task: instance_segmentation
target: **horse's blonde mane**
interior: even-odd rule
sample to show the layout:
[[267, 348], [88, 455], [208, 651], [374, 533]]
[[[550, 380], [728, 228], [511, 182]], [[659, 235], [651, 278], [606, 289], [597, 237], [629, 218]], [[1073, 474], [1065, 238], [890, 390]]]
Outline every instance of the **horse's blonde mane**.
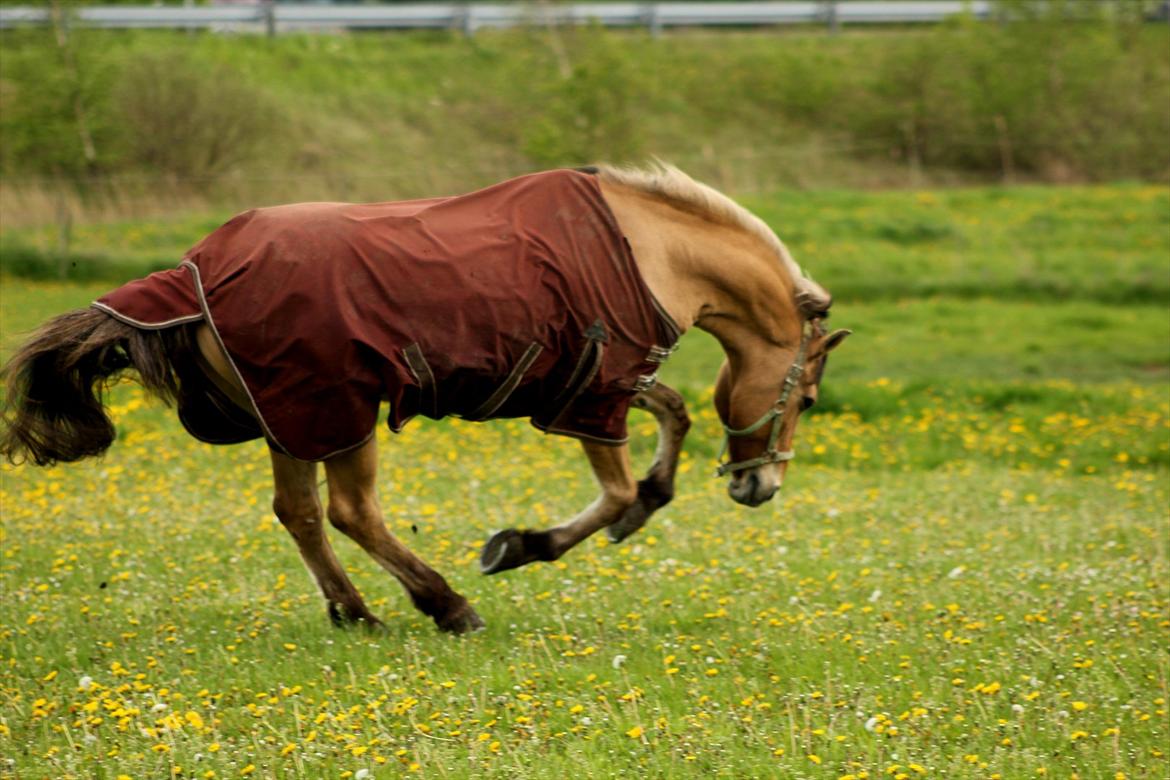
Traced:
[[713, 188], [697, 181], [675, 166], [655, 160], [651, 165], [644, 167], [597, 165], [598, 174], [603, 180], [637, 189], [681, 205], [715, 223], [741, 228], [762, 241], [773, 250], [792, 279], [797, 303], [806, 316], [827, 311], [832, 299], [826, 290], [806, 276], [787, 248], [766, 223], [727, 196]]

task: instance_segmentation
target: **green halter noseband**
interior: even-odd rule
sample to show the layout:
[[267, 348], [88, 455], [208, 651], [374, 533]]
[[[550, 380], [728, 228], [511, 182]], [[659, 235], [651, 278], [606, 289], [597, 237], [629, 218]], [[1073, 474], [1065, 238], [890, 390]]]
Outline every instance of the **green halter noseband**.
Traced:
[[797, 386], [805, 368], [804, 363], [808, 346], [812, 335], [810, 324], [806, 321], [802, 334], [802, 338], [795, 360], [785, 376], [779, 398], [768, 411], [754, 423], [742, 429], [734, 429], [724, 424], [725, 437], [719, 456], [720, 461], [728, 451], [730, 438], [749, 436], [771, 421], [772, 425], [764, 453], [758, 457], [745, 461], [722, 463], [717, 467], [717, 476], [721, 477], [725, 475], [767, 464], [792, 460], [796, 456], [793, 450], [778, 451], [777, 447], [784, 411], [790, 395]]

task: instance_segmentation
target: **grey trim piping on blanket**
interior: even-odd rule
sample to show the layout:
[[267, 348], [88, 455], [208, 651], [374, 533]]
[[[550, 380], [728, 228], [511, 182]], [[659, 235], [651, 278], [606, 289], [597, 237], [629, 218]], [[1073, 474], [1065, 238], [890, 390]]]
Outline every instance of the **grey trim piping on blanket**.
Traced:
[[545, 426], [536, 421], [534, 418], [530, 418], [530, 424], [542, 432], [546, 434], [565, 436], [583, 441], [612, 446], [617, 446], [625, 444], [630, 440], [628, 436], [621, 439], [611, 439], [599, 437], [550, 426]]
[[105, 304], [95, 301], [89, 305], [122, 322], [138, 329], [151, 331], [160, 330], [179, 325], [200, 321], [204, 319], [204, 314], [188, 315], [159, 323], [145, 323], [124, 315]]

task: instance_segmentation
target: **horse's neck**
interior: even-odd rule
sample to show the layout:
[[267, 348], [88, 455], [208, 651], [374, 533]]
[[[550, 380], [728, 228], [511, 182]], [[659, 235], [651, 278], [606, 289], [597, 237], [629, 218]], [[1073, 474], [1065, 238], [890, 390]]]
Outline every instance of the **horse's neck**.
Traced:
[[694, 325], [713, 334], [729, 353], [754, 347], [751, 342], [777, 343], [792, 325], [786, 303], [794, 299], [791, 283], [772, 252], [759, 238], [742, 229], [712, 223], [631, 188], [603, 184], [603, 192], [633, 250], [634, 258], [651, 292], [683, 331]]

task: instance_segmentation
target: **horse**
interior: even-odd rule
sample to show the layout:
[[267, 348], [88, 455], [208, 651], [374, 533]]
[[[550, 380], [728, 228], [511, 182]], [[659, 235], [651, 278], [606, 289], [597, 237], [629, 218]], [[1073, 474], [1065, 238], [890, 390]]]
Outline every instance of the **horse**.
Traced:
[[[244, 212], [190, 251], [180, 268], [128, 284], [90, 306], [54, 317], [33, 333], [2, 370], [6, 385], [0, 453], [12, 463], [54, 464], [103, 454], [116, 433], [103, 404], [104, 388], [130, 371], [148, 392], [179, 408], [181, 422], [200, 439], [221, 444], [264, 436], [271, 454], [275, 514], [295, 542], [335, 624], [381, 626], [333, 554], [323, 520], [351, 538], [402, 584], [416, 607], [446, 633], [483, 629], [484, 622], [466, 599], [387, 530], [375, 491], [377, 452], [373, 431], [379, 404], [389, 401], [395, 431], [414, 413], [482, 419], [531, 415], [537, 428], [578, 437], [601, 491], [595, 501], [570, 520], [547, 529], [506, 529], [491, 536], [481, 549], [480, 570], [488, 575], [561, 556], [602, 528], [613, 543], [626, 539], [672, 499], [681, 445], [691, 422], [682, 397], [652, 372], [674, 351], [671, 341], [693, 326], [714, 335], [726, 355], [715, 379], [714, 405], [726, 433], [718, 471], [735, 503], [755, 507], [773, 498], [787, 474], [799, 415], [815, 403], [828, 355], [851, 331], [825, 329], [832, 299], [827, 290], [807, 277], [766, 223], [723, 194], [664, 162], [645, 168], [597, 166], [535, 174], [465, 196], [380, 205], [308, 204]], [[599, 284], [617, 288], [615, 310], [589, 308], [575, 330], [561, 309], [583, 307], [554, 295], [535, 320], [563, 319], [571, 337], [567, 355], [546, 357], [557, 335], [521, 351], [505, 333], [486, 333], [491, 344], [507, 344], [492, 392], [452, 357], [474, 333], [458, 330], [458, 305], [436, 293], [435, 274], [491, 272], [481, 257], [526, 257], [546, 289], [549, 258], [569, 251], [547, 246], [541, 230], [556, 232], [562, 244], [585, 247], [577, 286], [588, 299]], [[344, 248], [361, 244], [367, 261], [377, 266], [413, 235], [424, 235], [417, 259], [397, 264], [395, 280], [346, 286], [315, 305], [326, 323], [296, 337], [297, 351], [279, 338], [294, 328], [322, 273], [332, 273]], [[449, 354], [395, 342], [390, 368], [370, 366], [379, 358], [352, 335], [314, 349], [346, 319], [382, 338], [418, 318], [434, 320], [449, 338]], [[246, 254], [257, 273], [271, 267], [284, 279], [236, 307], [261, 311], [226, 316], [216, 297], [245, 271], [236, 266], [220, 280], [209, 267], [210, 248], [229, 240], [232, 255]], [[623, 432], [629, 407], [648, 411], [658, 422], [658, 447], [644, 477], [636, 478]], [[527, 304], [498, 279], [487, 279], [461, 308], [523, 320]], [[264, 394], [294, 371], [293, 385], [310, 387], [309, 398], [273, 400]], [[500, 214], [504, 195], [518, 203], [505, 220], [474, 232], [479, 213]], [[540, 366], [556, 387], [523, 391], [527, 373]], [[473, 229], [468, 256], [450, 262], [461, 226]], [[387, 296], [401, 300], [394, 316], [369, 314]], [[140, 314], [168, 295], [181, 302], [157, 315]], [[323, 462], [328, 491], [326, 510], [318, 494], [317, 462]], [[380, 225], [377, 240], [352, 233], [367, 221]], [[317, 362], [343, 351], [352, 362], [329, 368]], [[625, 346], [625, 375], [605, 375]], [[456, 209], [449, 229], [440, 226], [444, 209]], [[284, 309], [262, 310], [267, 300], [283, 301]], [[596, 282], [603, 266], [612, 281]]]

